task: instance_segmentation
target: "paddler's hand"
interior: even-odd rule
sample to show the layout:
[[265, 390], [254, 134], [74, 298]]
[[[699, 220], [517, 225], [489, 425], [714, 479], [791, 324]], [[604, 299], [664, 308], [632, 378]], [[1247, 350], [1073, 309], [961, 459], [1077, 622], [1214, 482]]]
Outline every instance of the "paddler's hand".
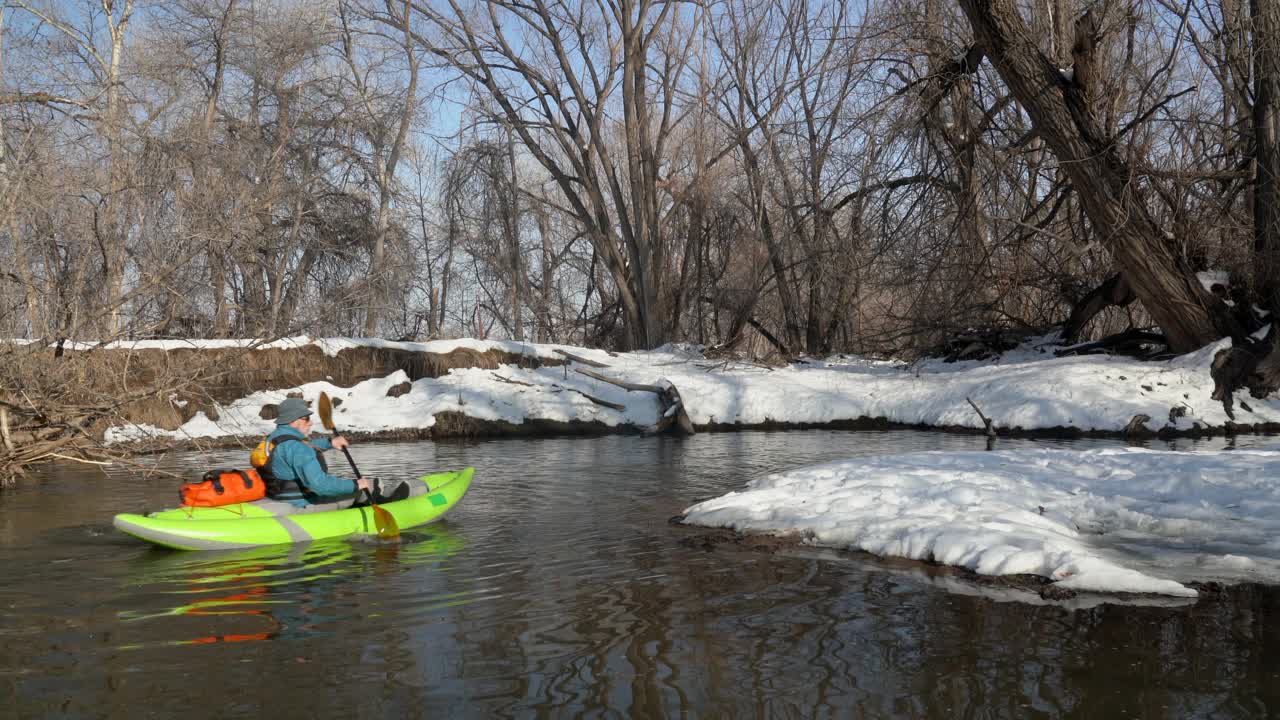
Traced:
[[336, 436], [331, 439], [331, 446], [337, 450], [342, 450], [350, 446], [350, 442], [345, 436]]
[[361, 477], [356, 479], [357, 490], [363, 490], [371, 492], [373, 491], [373, 480], [369, 478], [365, 478]]

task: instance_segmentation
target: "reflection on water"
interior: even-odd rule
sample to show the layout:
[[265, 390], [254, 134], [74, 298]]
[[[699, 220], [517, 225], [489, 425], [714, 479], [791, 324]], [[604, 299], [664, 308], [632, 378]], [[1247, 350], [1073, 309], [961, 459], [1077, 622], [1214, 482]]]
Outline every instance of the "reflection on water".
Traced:
[[[341, 586], [347, 579], [378, 584], [379, 574], [393, 573], [403, 566], [436, 562], [459, 549], [466, 540], [441, 524], [431, 532], [405, 532], [397, 545], [358, 539], [350, 542], [329, 542], [210, 553], [174, 553], [158, 550], [136, 561], [129, 580], [158, 597], [171, 596], [174, 606], [121, 611], [117, 616], [122, 623], [157, 621], [165, 637], [154, 642], [165, 644], [197, 644], [267, 640], [285, 633], [300, 635], [327, 632], [311, 621], [320, 615], [315, 607], [317, 596], [323, 606], [331, 596], [317, 595], [323, 588]], [[219, 616], [216, 623], [221, 629], [266, 628], [258, 632], [232, 632], [188, 638], [171, 636], [182, 623], [174, 618], [185, 618], [200, 628], [215, 622], [208, 616]], [[468, 602], [468, 597], [417, 598], [426, 604], [443, 607]], [[119, 645], [120, 650], [148, 648], [146, 641]], [[373, 569], [372, 577], [359, 577], [370, 565]], [[146, 631], [128, 627], [140, 635]]]
[[[859, 454], [982, 447], [983, 438], [921, 433], [792, 432], [703, 435], [683, 440], [629, 437], [360, 446], [359, 463], [383, 477], [475, 465], [478, 477], [469, 496], [441, 523], [407, 531], [399, 546], [355, 540], [215, 553], [178, 553], [151, 549], [110, 530], [111, 513], [169, 504], [173, 483], [162, 478], [102, 477], [78, 467], [53, 469], [37, 482], [0, 496], [0, 700], [17, 717], [196, 716], [509, 717], [548, 716], [695, 717], [1259, 717], [1280, 712], [1276, 589], [1250, 587], [1201, 602], [1155, 599], [1123, 607], [1083, 596], [1064, 604], [976, 585], [920, 565], [800, 549], [768, 554], [723, 548], [707, 553], [678, 543], [695, 531], [666, 521], [697, 500], [727, 492], [764, 473]], [[166, 459], [167, 467], [185, 472], [240, 461], [240, 452]], [[1002, 449], [1034, 443], [1000, 440]]]

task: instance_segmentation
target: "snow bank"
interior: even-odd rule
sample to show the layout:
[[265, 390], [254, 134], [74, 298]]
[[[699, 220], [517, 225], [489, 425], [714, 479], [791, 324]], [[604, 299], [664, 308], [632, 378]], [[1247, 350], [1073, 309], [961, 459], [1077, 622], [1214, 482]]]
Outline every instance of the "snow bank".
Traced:
[[[226, 349], [230, 348], [262, 350], [271, 349], [295, 349], [316, 345], [329, 357], [336, 356], [341, 350], [366, 347], [445, 354], [457, 349], [469, 349], [482, 352], [492, 350], [543, 357], [556, 357], [554, 349], [570, 347], [546, 344], [538, 345], [514, 341], [462, 339], [421, 342], [391, 341], [378, 338], [314, 338], [307, 335], [282, 338], [269, 342], [259, 339], [198, 339], [128, 340], [103, 343], [92, 341], [71, 341], [64, 344], [67, 350], [86, 350], [99, 347], [112, 350], [177, 350]], [[18, 339], [10, 341], [19, 344], [29, 344], [35, 341]]]
[[[911, 364], [844, 357], [799, 363], [780, 368], [705, 360], [695, 347], [669, 346], [654, 351], [619, 354], [565, 346], [467, 340], [408, 343], [335, 338], [310, 341], [331, 354], [353, 346], [382, 346], [441, 353], [458, 348], [499, 349], [518, 354], [563, 360], [559, 349], [608, 365], [599, 372], [634, 383], [656, 384], [665, 379], [678, 388], [694, 424], [826, 423], [875, 417], [896, 423], [981, 428], [983, 424], [965, 400], [970, 397], [998, 427], [1028, 430], [1053, 428], [1121, 432], [1135, 415], [1147, 415], [1149, 430], [1222, 427], [1229, 418], [1211, 397], [1210, 361], [1228, 340], [1164, 363], [1103, 356], [1054, 357], [1048, 344], [1034, 344], [994, 360], [947, 363], [933, 361]], [[647, 426], [656, 423], [660, 406], [650, 392], [630, 392], [559, 366], [531, 370], [507, 366], [498, 370], [456, 369], [441, 378], [414, 381], [411, 392], [399, 398], [385, 398], [386, 387], [408, 380], [401, 373], [344, 389], [322, 382], [255, 394], [219, 408], [217, 423], [200, 415], [172, 433], [139, 426], [114, 430], [109, 437], [115, 441], [160, 434], [179, 438], [255, 434], [271, 428], [255, 416], [263, 403], [277, 402], [292, 391], [313, 400], [322, 389], [345, 400], [343, 426], [360, 431], [430, 428], [438, 411], [453, 410], [481, 420], [498, 419], [517, 424], [533, 419]], [[1280, 423], [1280, 400], [1250, 400], [1237, 406], [1237, 423]], [[621, 412], [593, 403], [581, 393], [625, 406]]]
[[939, 452], [864, 458], [825, 464], [773, 475], [749, 484], [747, 489], [694, 505], [685, 511], [686, 523], [760, 533], [800, 533], [812, 544], [956, 565], [987, 575], [1032, 574], [1054, 579], [1060, 586], [1083, 591], [1142, 593], [1195, 597], [1196, 591], [1181, 584], [1194, 580], [1280, 582], [1280, 453], [1260, 451], [1189, 453], [1120, 449], [1081, 451], [1048, 449], [992, 452]]

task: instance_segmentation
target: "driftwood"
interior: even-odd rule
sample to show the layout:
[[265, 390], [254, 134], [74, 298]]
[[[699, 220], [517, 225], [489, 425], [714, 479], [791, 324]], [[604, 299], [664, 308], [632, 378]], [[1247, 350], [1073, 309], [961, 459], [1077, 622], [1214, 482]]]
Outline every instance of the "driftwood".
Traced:
[[661, 410], [658, 422], [647, 431], [653, 434], [669, 433], [691, 435], [696, 432], [692, 422], [688, 416], [680, 394], [674, 385], [666, 381], [661, 385], [653, 385], [632, 383], [609, 377], [597, 372], [583, 368], [574, 368], [576, 372], [630, 391], [651, 392], [657, 396]]

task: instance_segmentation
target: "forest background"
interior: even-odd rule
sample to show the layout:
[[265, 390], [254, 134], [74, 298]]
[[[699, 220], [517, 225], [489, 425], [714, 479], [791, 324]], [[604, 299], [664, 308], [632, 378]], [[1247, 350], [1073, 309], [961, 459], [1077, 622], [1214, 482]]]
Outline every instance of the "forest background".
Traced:
[[[1019, 336], [1060, 326], [1067, 342], [1118, 336], [1109, 346], [1147, 355], [1187, 352], [1226, 336], [1236, 341], [1219, 365], [1222, 397], [1244, 384], [1265, 395], [1278, 384], [1274, 334], [1257, 333], [1277, 306], [1280, 188], [1280, 8], [1275, 0], [964, 0], [957, 4], [935, 0], [529, 0], [4, 0], [0, 7], [0, 323], [0, 334], [61, 355], [65, 340], [311, 336], [490, 337], [626, 350], [685, 341], [762, 358], [845, 353], [909, 358], [961, 339]], [[35, 418], [46, 395], [30, 363], [7, 362], [3, 408]]]

